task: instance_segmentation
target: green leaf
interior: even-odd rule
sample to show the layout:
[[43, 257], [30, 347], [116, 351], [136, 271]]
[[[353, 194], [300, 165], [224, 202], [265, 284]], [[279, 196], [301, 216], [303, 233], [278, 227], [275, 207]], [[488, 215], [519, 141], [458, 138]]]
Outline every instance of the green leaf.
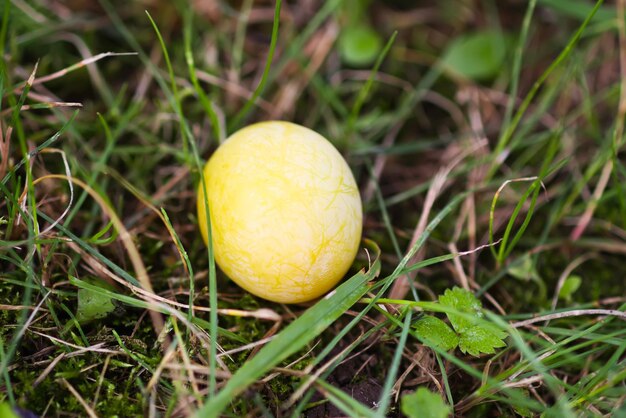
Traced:
[[503, 340], [507, 335], [506, 333], [488, 324], [478, 324], [460, 334], [459, 347], [463, 353], [468, 353], [474, 356], [478, 356], [482, 353], [492, 354], [495, 353], [495, 348], [507, 346], [506, 345]]
[[534, 281], [541, 282], [542, 280], [537, 271], [535, 264], [532, 259], [529, 255], [524, 255], [521, 262], [509, 268], [508, 273], [515, 278], [524, 281]]
[[0, 404], [0, 417], [7, 418], [18, 418], [9, 404], [5, 402], [1, 403]]
[[[79, 289], [77, 293], [78, 301], [78, 305], [76, 315], [76, 319], [81, 323], [85, 323], [97, 319], [105, 317], [116, 309], [116, 307], [112, 301], [112, 299], [106, 295], [89, 289]], [[94, 283], [93, 284], [105, 289], [112, 290], [112, 287], [102, 283]]]
[[445, 67], [452, 72], [473, 80], [483, 80], [492, 78], [500, 72], [506, 55], [506, 44], [502, 33], [494, 31], [483, 31], [459, 37], [455, 40], [451, 44], [444, 55], [443, 62]]
[[339, 52], [342, 58], [347, 64], [357, 66], [366, 66], [373, 63], [378, 56], [382, 48], [383, 44], [382, 40], [378, 33], [368, 26], [362, 25], [348, 27], [342, 31], [339, 40]]
[[416, 392], [403, 396], [401, 400], [401, 410], [403, 414], [410, 418], [447, 418], [452, 411], [452, 408], [446, 404], [442, 398], [437, 394], [430, 391], [424, 387], [420, 387]]
[[[514, 410], [520, 417], [527, 418], [531, 418], [535, 416], [535, 413], [527, 406], [523, 404], [513, 404], [512, 406]], [[519, 390], [519, 396], [525, 399], [529, 399], [529, 392], [526, 390]], [[512, 390], [513, 393], [516, 390]]]
[[[455, 286], [452, 290], [448, 289], [439, 298], [439, 303], [445, 306], [450, 307], [462, 313], [466, 313], [476, 318], [480, 318], [484, 315], [481, 310], [481, 303], [471, 292]], [[474, 326], [476, 321], [471, 318], [451, 313], [446, 313], [453, 327], [458, 333], [462, 333], [468, 330]]]
[[459, 342], [459, 338], [455, 332], [443, 321], [433, 316], [427, 315], [415, 323], [415, 331], [419, 337], [423, 339], [425, 344], [430, 347], [436, 347], [446, 351], [456, 348]]
[[565, 281], [559, 293], [559, 299], [570, 300], [572, 295], [580, 286], [582, 282], [582, 277], [575, 275], [570, 275]]

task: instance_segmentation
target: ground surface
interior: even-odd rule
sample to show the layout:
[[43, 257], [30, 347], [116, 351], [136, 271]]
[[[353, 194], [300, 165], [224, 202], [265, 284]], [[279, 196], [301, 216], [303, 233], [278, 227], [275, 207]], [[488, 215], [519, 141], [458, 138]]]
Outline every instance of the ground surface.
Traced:
[[[626, 40], [623, 1], [597, 3], [583, 0], [297, 1], [97, 1], [15, 0], [1, 3], [0, 140], [0, 408], [18, 407], [41, 416], [413, 416], [543, 416], [547, 417], [626, 416], [626, 330], [624, 319], [626, 284], [626, 167], [623, 157], [626, 104]], [[250, 122], [271, 119], [294, 121], [320, 132], [342, 152], [356, 177], [364, 204], [363, 246], [341, 287], [329, 298], [303, 305], [273, 304], [245, 293], [215, 269], [199, 232], [195, 198], [202, 164], [228, 135]]]

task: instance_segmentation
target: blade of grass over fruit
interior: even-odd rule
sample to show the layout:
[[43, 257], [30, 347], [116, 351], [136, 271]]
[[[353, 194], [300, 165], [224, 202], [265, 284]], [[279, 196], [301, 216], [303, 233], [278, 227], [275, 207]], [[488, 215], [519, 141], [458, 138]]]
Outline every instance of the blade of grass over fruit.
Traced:
[[379, 418], [383, 418], [387, 416], [387, 409], [391, 400], [393, 386], [400, 366], [400, 362], [402, 358], [402, 354], [406, 345], [408, 333], [411, 324], [412, 316], [412, 311], [408, 308], [405, 312], [405, 317], [400, 338], [396, 348], [392, 362], [388, 370], [384, 385], [382, 389], [380, 398], [375, 416]]
[[209, 396], [204, 406], [194, 415], [199, 418], [218, 417], [226, 406], [238, 395], [242, 393], [245, 389], [273, 367], [283, 361], [309, 343], [342, 315], [368, 291], [370, 287], [369, 282], [377, 276], [380, 270], [379, 249], [374, 247], [375, 257], [369, 270], [359, 272], [326, 296], [280, 332], [275, 338], [258, 352], [254, 357], [243, 364], [220, 391], [214, 396]]
[[530, 90], [520, 105], [511, 122], [500, 137], [496, 146], [492, 153], [495, 157], [487, 175], [487, 179], [491, 178], [498, 169], [501, 155], [509, 143], [516, 129], [530, 104], [544, 83], [550, 75], [573, 51], [584, 31], [602, 4], [604, 0], [598, 0], [591, 11], [559, 55], [541, 75], [535, 82]]
[[360, 111], [368, 96], [379, 69], [395, 40], [397, 35], [397, 30], [392, 35], [379, 55], [371, 71], [367, 81], [359, 91], [356, 99], [349, 116], [346, 126], [344, 137], [346, 141], [350, 142], [355, 126], [356, 121], [359, 115]]
[[282, 0], [276, 0], [275, 7], [272, 31], [268, 54], [263, 73], [260, 81], [251, 98], [247, 101], [243, 107], [228, 124], [228, 133], [231, 133], [238, 128], [240, 124], [245, 118], [256, 101], [259, 96], [263, 93], [266, 85], [271, 67], [278, 38], [278, 32], [280, 20], [280, 13]]
[[[217, 367], [217, 323], [218, 319], [217, 314], [217, 286], [216, 271], [211, 234], [210, 210], [207, 199], [205, 199], [206, 223], [208, 234], [207, 255], [209, 267], [209, 294], [210, 320], [211, 328], [209, 333], [210, 337], [209, 358], [209, 393], [214, 395], [217, 385], [216, 377]], [[178, 117], [183, 133], [184, 143], [191, 145], [192, 157], [196, 168], [200, 174], [200, 178], [201, 186], [205, 196], [207, 195], [206, 190], [206, 184], [198, 150], [194, 138], [184, 115], [177, 91], [175, 76], [169, 58], [169, 53], [161, 35], [157, 25], [146, 10], [149, 19], [159, 40], [167, 65], [173, 93], [172, 100], [172, 105]]]

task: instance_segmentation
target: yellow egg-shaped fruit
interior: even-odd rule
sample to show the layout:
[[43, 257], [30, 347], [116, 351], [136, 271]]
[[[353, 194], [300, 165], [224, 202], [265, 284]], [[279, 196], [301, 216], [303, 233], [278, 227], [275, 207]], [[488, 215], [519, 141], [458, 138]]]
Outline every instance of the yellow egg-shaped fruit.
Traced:
[[[225, 274], [247, 291], [268, 300], [284, 303], [298, 303], [312, 300], [325, 294], [346, 274], [356, 255], [360, 241], [362, 226], [362, 207], [359, 191], [349, 166], [338, 151], [321, 135], [300, 125], [281, 121], [271, 121], [251, 125], [234, 133], [217, 149], [204, 168], [215, 260]], [[208, 242], [205, 197], [200, 183], [197, 205], [200, 229], [205, 241]]]

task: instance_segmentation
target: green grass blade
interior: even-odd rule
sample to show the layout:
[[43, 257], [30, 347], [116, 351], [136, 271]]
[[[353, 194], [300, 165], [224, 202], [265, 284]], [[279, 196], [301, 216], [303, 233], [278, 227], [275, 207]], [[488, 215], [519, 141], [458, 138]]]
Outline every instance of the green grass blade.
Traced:
[[380, 270], [379, 249], [375, 247], [376, 257], [367, 273], [362, 271], [352, 277], [314, 305], [282, 331], [254, 357], [242, 366], [216, 395], [208, 398], [204, 406], [194, 415], [199, 418], [218, 417], [225, 407], [238, 395], [265, 373], [307, 345], [310, 341], [321, 333], [370, 290], [369, 282], [377, 276]]
[[517, 98], [520, 75], [521, 71], [523, 52], [528, 36], [530, 25], [537, 0], [530, 0], [527, 7], [522, 26], [522, 29], [516, 46], [511, 81], [511, 86], [504, 118], [501, 127], [503, 133], [509, 126]]
[[[209, 365], [209, 393], [215, 393], [217, 383], [216, 379], [217, 363], [217, 338], [218, 330], [217, 323], [218, 319], [217, 314], [217, 293], [216, 270], [212, 245], [210, 214], [210, 209], [208, 206], [208, 202], [205, 198], [205, 206], [208, 237], [207, 253], [209, 264], [209, 294], [210, 320], [211, 327], [210, 332]], [[184, 146], [187, 144], [191, 146], [192, 156], [193, 162], [200, 173], [200, 180], [205, 196], [207, 196], [205, 181], [199, 154], [193, 136], [184, 116], [177, 92], [175, 77], [170, 61], [168, 51], [164, 41], [156, 24], [149, 14], [146, 12], [160, 42], [167, 65], [173, 94], [172, 100], [172, 104], [179, 118], [181, 126], [183, 132]]]
[[381, 391], [381, 396], [378, 405], [377, 413], [374, 415], [378, 418], [383, 418], [387, 416], [387, 409], [391, 400], [392, 394], [392, 389], [399, 369], [402, 356], [407, 340], [408, 332], [410, 328], [412, 317], [412, 311], [409, 309], [406, 314], [401, 334], [391, 365], [388, 370], [384, 385]]
[[268, 78], [271, 67], [278, 38], [278, 33], [282, 0], [276, 0], [272, 33], [268, 55], [261, 79], [253, 94], [243, 107], [228, 124], [228, 133], [230, 133], [240, 125], [240, 124], [247, 115], [259, 96], [263, 93], [265, 86], [268, 81]]
[[356, 122], [362, 107], [369, 94], [379, 69], [395, 40], [397, 35], [397, 31], [392, 34], [392, 35], [378, 57], [365, 84], [359, 91], [358, 95], [352, 108], [348, 119], [344, 136], [344, 140], [349, 141], [354, 131]]
[[192, 18], [191, 13], [193, 8], [187, 8], [187, 12], [184, 13], [184, 34], [185, 54], [190, 78], [203, 108], [208, 116], [212, 126], [215, 139], [218, 143], [222, 142], [225, 135], [221, 128], [217, 114], [214, 109], [211, 100], [209, 99], [200, 85], [196, 74], [195, 63], [191, 46]]
[[[187, 252], [184, 247], [169, 218], [165, 209], [161, 207], [161, 212], [166, 222], [166, 226], [170, 233], [175, 239], [176, 247], [180, 254], [185, 264], [188, 275], [189, 281], [189, 294], [188, 303], [190, 307], [194, 305], [195, 291], [194, 271], [192, 264], [190, 260]], [[193, 319], [193, 309], [189, 309], [187, 319], [191, 322]]]
[[495, 173], [498, 168], [499, 159], [512, 137], [516, 129], [530, 104], [544, 83], [553, 71], [573, 52], [574, 48], [580, 39], [584, 31], [602, 4], [604, 0], [598, 0], [591, 11], [559, 55], [541, 75], [535, 82], [531, 89], [522, 102], [509, 125], [500, 137], [496, 146], [493, 152], [495, 159], [488, 173], [487, 178], [491, 178]]

